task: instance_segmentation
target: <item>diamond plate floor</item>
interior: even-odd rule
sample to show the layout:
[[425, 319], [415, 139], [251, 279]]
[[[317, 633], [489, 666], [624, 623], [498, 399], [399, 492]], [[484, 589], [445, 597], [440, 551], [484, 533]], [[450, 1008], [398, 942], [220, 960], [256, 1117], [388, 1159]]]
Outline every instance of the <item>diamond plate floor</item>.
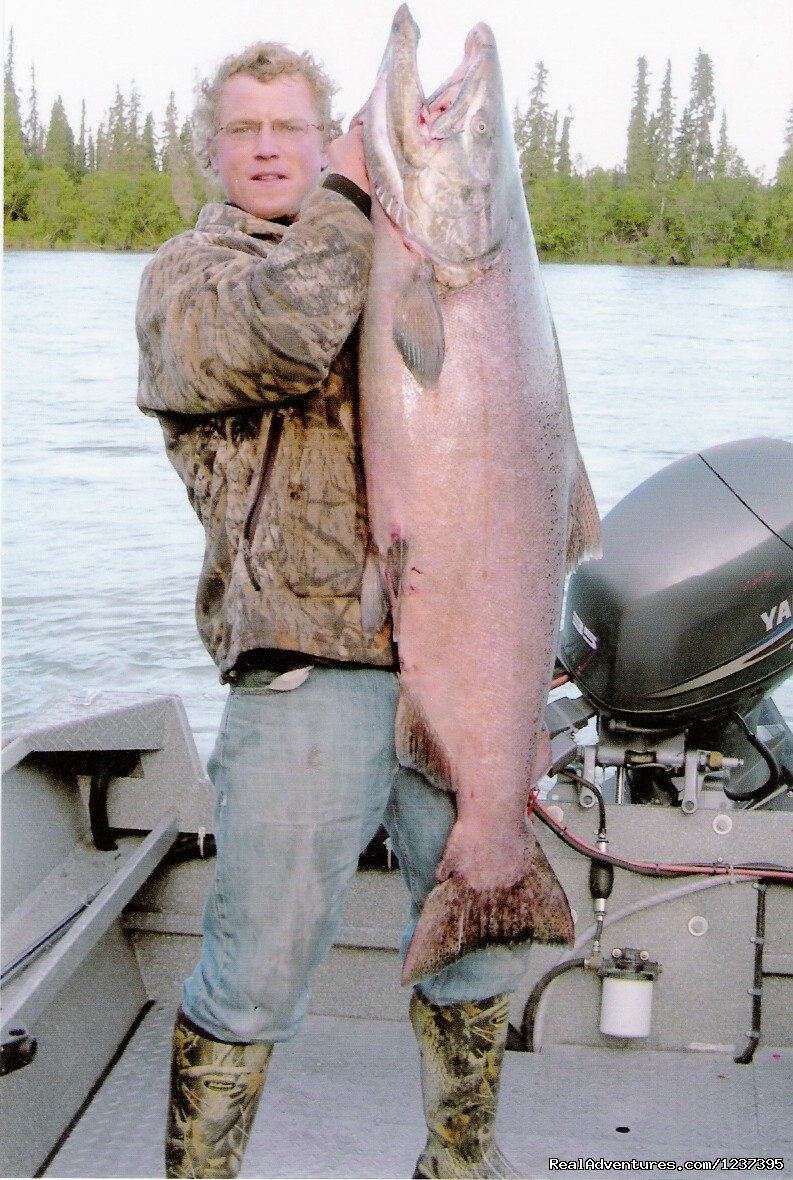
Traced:
[[[506, 1054], [498, 1137], [506, 1154], [533, 1180], [555, 1174], [548, 1158], [618, 1161], [674, 1160], [682, 1171], [683, 1161], [757, 1157], [784, 1157], [786, 1170], [793, 1168], [793, 1050], [758, 1049], [752, 1066], [737, 1066], [726, 1056], [551, 1046], [538, 1055]], [[241, 1176], [267, 1178], [391, 1178], [411, 1176], [423, 1140], [415, 1047], [408, 1023], [313, 1016], [293, 1043], [276, 1050]], [[50, 1177], [162, 1177], [162, 1146], [172, 1010], [155, 1006], [145, 1018], [126, 1051], [46, 1173]], [[609, 1168], [587, 1168], [586, 1176], [608, 1175]], [[643, 1174], [664, 1175], [661, 1171], [642, 1168]]]

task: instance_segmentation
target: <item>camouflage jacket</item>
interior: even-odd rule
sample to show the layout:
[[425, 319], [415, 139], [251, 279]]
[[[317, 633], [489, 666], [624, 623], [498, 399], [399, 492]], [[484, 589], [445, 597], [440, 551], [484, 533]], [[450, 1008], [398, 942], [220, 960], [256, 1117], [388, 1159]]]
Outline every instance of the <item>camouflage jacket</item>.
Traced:
[[243, 652], [279, 648], [337, 660], [390, 667], [393, 658], [388, 625], [371, 639], [361, 630], [360, 591], [367, 544], [365, 496], [357, 423], [354, 329], [363, 304], [372, 248], [370, 223], [348, 198], [321, 187], [306, 197], [299, 219], [289, 226], [262, 221], [230, 205], [209, 204], [201, 212], [196, 227], [164, 243], [143, 271], [137, 311], [137, 330], [140, 349], [139, 408], [159, 418], [168, 454], [206, 531], [206, 550], [195, 603], [199, 633], [225, 680]]

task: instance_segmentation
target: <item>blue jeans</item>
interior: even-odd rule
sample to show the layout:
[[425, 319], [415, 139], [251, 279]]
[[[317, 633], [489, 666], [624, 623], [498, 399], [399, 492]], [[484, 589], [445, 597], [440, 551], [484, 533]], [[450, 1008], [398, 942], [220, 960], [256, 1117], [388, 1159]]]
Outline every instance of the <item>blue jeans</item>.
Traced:
[[[330, 950], [360, 853], [383, 823], [389, 832], [410, 897], [409, 920], [403, 943], [404, 952], [420, 908], [435, 882], [433, 873], [456, 815], [452, 798], [397, 762], [393, 734], [398, 685], [394, 672], [374, 668], [358, 670], [314, 667], [304, 684], [286, 693], [267, 688], [274, 674], [250, 671], [231, 691], [208, 769], [215, 786], [215, 831], [218, 853], [213, 882], [204, 910], [201, 958], [184, 988], [183, 1011], [195, 1024], [222, 1040], [279, 1042], [294, 1036], [308, 1008], [310, 974]], [[528, 966], [529, 943], [489, 948], [469, 954], [419, 985], [427, 998], [440, 1005], [486, 998], [516, 989]]]

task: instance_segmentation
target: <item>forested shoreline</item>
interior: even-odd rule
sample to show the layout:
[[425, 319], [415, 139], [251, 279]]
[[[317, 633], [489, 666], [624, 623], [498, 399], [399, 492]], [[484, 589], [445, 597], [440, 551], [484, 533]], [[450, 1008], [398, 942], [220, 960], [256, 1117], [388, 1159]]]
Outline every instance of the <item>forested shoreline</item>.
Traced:
[[[626, 153], [621, 168], [588, 168], [570, 152], [575, 113], [560, 116], [547, 105], [548, 72], [542, 61], [535, 64], [528, 107], [513, 111], [513, 132], [539, 254], [544, 261], [645, 263], [686, 265], [793, 267], [793, 109], [785, 129], [783, 152], [771, 182], [752, 174], [729, 139], [725, 112], [717, 116], [713, 63], [701, 50], [694, 63], [687, 100], [678, 114], [668, 62], [656, 106], [652, 107], [648, 59], [639, 57], [632, 96], [626, 96]], [[191, 119], [180, 117], [173, 94], [159, 126], [151, 113], [144, 114], [136, 86], [125, 96], [119, 87], [97, 131], [86, 126], [85, 103], [77, 132], [70, 126], [61, 97], [55, 100], [46, 124], [40, 116], [34, 68], [24, 100], [17, 83], [12, 31], [4, 69], [4, 243], [6, 248], [149, 251], [191, 225], [209, 192], [193, 158]]]

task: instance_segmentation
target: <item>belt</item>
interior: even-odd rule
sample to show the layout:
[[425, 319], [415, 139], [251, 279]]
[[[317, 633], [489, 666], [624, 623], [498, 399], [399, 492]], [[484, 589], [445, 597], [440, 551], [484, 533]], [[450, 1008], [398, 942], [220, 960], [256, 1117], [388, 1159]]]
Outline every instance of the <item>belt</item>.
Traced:
[[[280, 675], [304, 667], [310, 666], [357, 670], [382, 667], [377, 665], [346, 661], [312, 655], [302, 652], [283, 649], [258, 649], [241, 654], [234, 667], [226, 674], [225, 679], [235, 684], [243, 674], [250, 671], [269, 671]], [[390, 666], [386, 665], [382, 669], [390, 671]]]

